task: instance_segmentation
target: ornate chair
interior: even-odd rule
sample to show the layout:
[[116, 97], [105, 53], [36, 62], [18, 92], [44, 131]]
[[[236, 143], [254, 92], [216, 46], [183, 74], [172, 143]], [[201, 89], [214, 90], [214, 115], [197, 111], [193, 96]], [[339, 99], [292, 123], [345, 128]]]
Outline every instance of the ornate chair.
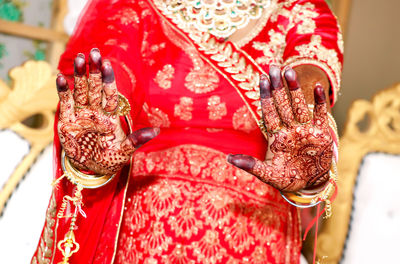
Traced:
[[318, 259], [325, 263], [392, 263], [397, 261], [397, 247], [400, 243], [400, 203], [397, 195], [400, 191], [400, 83], [390, 88], [379, 92], [373, 97], [372, 101], [358, 100], [354, 102], [349, 111], [347, 123], [340, 143], [338, 168], [339, 172], [339, 193], [333, 205], [333, 216], [325, 222], [319, 234], [317, 248]]
[[[52, 167], [51, 143], [53, 139], [53, 126], [54, 114], [58, 100], [56, 90], [54, 86], [56, 76], [52, 72], [50, 65], [42, 61], [28, 61], [24, 65], [11, 70], [10, 76], [14, 84], [11, 90], [4, 82], [0, 82], [0, 123], [2, 148], [0, 152], [3, 172], [0, 177], [2, 187], [0, 193], [0, 231], [1, 235], [0, 244], [1, 248], [17, 249], [18, 254], [12, 250], [2, 253], [0, 257], [0, 263], [28, 263], [39, 238], [43, 224], [46, 210], [51, 191]], [[23, 122], [34, 115], [39, 121], [35, 127], [28, 126]], [[9, 258], [12, 251], [13, 257]]]

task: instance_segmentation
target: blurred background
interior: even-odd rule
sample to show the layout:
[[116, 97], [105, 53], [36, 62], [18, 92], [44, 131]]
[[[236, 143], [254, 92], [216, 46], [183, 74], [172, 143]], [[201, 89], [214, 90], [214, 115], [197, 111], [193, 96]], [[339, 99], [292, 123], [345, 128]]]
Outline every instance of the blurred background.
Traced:
[[[382, 252], [388, 261], [396, 251], [391, 245], [399, 245], [400, 229], [400, 204], [394, 195], [399, 191], [400, 151], [399, 87], [393, 85], [400, 81], [400, 29], [398, 19], [400, 0], [333, 0], [327, 1], [340, 22], [344, 36], [345, 52], [341, 91], [336, 105], [333, 110], [340, 133], [343, 137], [341, 155], [347, 158], [338, 165], [343, 180], [339, 183], [342, 193], [338, 198], [337, 215], [322, 228], [318, 249], [322, 263], [369, 263], [382, 262]], [[86, 1], [80, 0], [0, 0], [0, 113], [0, 162], [2, 170], [0, 177], [0, 247], [3, 251], [0, 255], [0, 263], [25, 263], [29, 260], [40, 234], [51, 189], [51, 158], [52, 120], [57, 99], [54, 83], [57, 63], [77, 19]], [[21, 250], [22, 245], [26, 256], [18, 255], [13, 251], [3, 252], [7, 247]], [[380, 208], [382, 217], [377, 216], [377, 209], [357, 213], [358, 208]], [[384, 96], [372, 100], [373, 96], [390, 87]], [[364, 235], [368, 237], [371, 233], [375, 235], [366, 240], [356, 240]], [[370, 200], [371, 194], [387, 200]], [[350, 108], [353, 101], [364, 99]], [[357, 230], [354, 226], [362, 226], [367, 229]], [[36, 206], [26, 206], [29, 200]], [[382, 233], [372, 232], [379, 227]], [[33, 61], [21, 67], [28, 59]], [[13, 262], [8, 261], [10, 256], [14, 258]], [[370, 222], [358, 222], [366, 219]], [[399, 263], [397, 259], [390, 263]], [[336, 232], [340, 237], [331, 234]], [[31, 239], [20, 239], [27, 236]]]

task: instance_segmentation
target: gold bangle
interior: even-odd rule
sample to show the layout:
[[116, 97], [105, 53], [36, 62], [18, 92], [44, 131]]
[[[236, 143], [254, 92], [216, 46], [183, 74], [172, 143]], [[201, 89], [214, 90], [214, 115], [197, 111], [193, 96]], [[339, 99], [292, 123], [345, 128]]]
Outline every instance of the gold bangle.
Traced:
[[93, 189], [101, 187], [105, 185], [109, 182], [114, 178], [115, 174], [109, 175], [99, 175], [85, 174], [79, 171], [71, 164], [69, 160], [65, 154], [65, 151], [62, 151], [61, 158], [61, 163], [64, 174], [70, 182], [71, 182], [76, 185], [81, 186], [84, 188], [89, 189]]
[[306, 208], [313, 207], [319, 204], [319, 203], [328, 201], [332, 196], [334, 192], [336, 187], [337, 175], [337, 169], [336, 162], [333, 157], [332, 165], [329, 173], [329, 178], [328, 182], [322, 191], [314, 193], [307, 193], [300, 191], [295, 192], [291, 193], [287, 192], [281, 192], [281, 196], [289, 203], [294, 206], [302, 208]]
[[118, 104], [116, 109], [112, 112], [102, 111], [107, 115], [111, 115], [124, 116], [128, 115], [131, 109], [128, 99], [122, 95], [123, 94], [118, 93]]

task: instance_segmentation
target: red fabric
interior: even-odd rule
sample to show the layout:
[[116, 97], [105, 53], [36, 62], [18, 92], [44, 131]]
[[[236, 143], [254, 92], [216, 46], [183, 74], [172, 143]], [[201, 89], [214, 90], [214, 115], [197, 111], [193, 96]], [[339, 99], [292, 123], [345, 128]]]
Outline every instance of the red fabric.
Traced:
[[[132, 174], [126, 168], [108, 185], [96, 190], [83, 190], [84, 210], [88, 218], [79, 217], [75, 237], [81, 248], [71, 259], [69, 263], [111, 263], [116, 253], [116, 263], [134, 263], [154, 259], [165, 263], [178, 256], [176, 252], [181, 246], [185, 248], [185, 257], [198, 263], [224, 263], [247, 259], [252, 263], [298, 263], [301, 245], [297, 209], [284, 202], [277, 191], [227, 164], [223, 158], [229, 153], [243, 153], [263, 159], [266, 151], [266, 142], [247, 112], [242, 100], [222, 75], [217, 75], [216, 87], [210, 91], [194, 92], [188, 88], [195, 61], [190, 55], [190, 48], [167, 28], [162, 26], [162, 21], [146, 1], [94, 1], [88, 4], [60, 61], [59, 70], [66, 75], [72, 77], [73, 71], [73, 60], [79, 51], [87, 56], [92, 47], [100, 48], [103, 58], [111, 59], [119, 91], [128, 98], [132, 107], [131, 115], [135, 130], [142, 127], [161, 126], [161, 134], [135, 152], [135, 160]], [[338, 53], [336, 23], [326, 4], [322, 1], [295, 1], [290, 5], [284, 5], [284, 1], [279, 1], [280, 8], [290, 9], [308, 2], [313, 2], [320, 15], [315, 20], [320, 31], [315, 32], [323, 38], [323, 45], [334, 48]], [[197, 206], [210, 194], [218, 193], [230, 201], [224, 207], [230, 215], [229, 221], [222, 215], [214, 221], [222, 223], [222, 228], [207, 220]], [[190, 237], [177, 234], [176, 228], [167, 220], [179, 216], [185, 206], [195, 209], [195, 215], [203, 228]], [[281, 25], [288, 25], [287, 17], [277, 15], [277, 20], [267, 22], [263, 30], [243, 49], [255, 59], [266, 55], [252, 45], [253, 41], [266, 42], [271, 41], [270, 31], [281, 32]], [[297, 56], [296, 46], [306, 44], [310, 37], [299, 34], [294, 30], [289, 30], [285, 38], [287, 46], [283, 48], [282, 64], [292, 56]], [[218, 237], [217, 247], [208, 252], [215, 258], [204, 259], [204, 254], [193, 249], [195, 247], [204, 248], [204, 238], [210, 238], [210, 232]], [[58, 210], [64, 196], [72, 194], [72, 186], [64, 179], [55, 191]], [[69, 226], [69, 220], [60, 219], [55, 226], [56, 243], [63, 238]], [[59, 140], [55, 135], [55, 178], [61, 177]], [[174, 199], [160, 202], [161, 192], [172, 186], [178, 188], [167, 195], [182, 194]], [[232, 229], [241, 224], [242, 220], [249, 234], [244, 242]], [[58, 263], [63, 258], [58, 250], [53, 250], [52, 263]], [[204, 75], [212, 70], [207, 63], [199, 62]], [[164, 230], [164, 238], [155, 237], [156, 228]], [[128, 176], [131, 182], [129, 189], [124, 188]], [[132, 218], [132, 212], [138, 212], [139, 221]], [[119, 225], [124, 205], [127, 212]], [[203, 75], [206, 81], [216, 76]], [[232, 244], [227, 233], [237, 240]], [[260, 65], [268, 71], [268, 64]], [[124, 247], [129, 244], [131, 252]], [[191, 82], [200, 82], [199, 77]], [[171, 66], [174, 70], [170, 79]], [[147, 239], [149, 244], [141, 242]]]

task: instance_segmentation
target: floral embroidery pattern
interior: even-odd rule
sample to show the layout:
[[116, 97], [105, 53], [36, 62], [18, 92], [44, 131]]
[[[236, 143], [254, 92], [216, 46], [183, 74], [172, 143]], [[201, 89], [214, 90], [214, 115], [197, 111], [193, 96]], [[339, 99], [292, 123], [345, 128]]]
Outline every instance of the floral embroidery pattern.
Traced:
[[267, 42], [263, 42], [253, 41], [253, 48], [256, 50], [262, 51], [264, 56], [260, 56], [255, 61], [261, 65], [269, 66], [271, 64], [282, 64], [283, 60], [283, 55], [286, 44], [285, 35], [272, 29], [267, 33], [270, 37], [270, 41], [266, 43]]
[[169, 64], [167, 64], [160, 70], [158, 71], [154, 80], [160, 88], [164, 89], [165, 90], [171, 88], [172, 78], [173, 80], [175, 70], [173, 66]]
[[215, 90], [218, 86], [219, 82], [219, 78], [216, 72], [210, 67], [202, 62], [200, 66], [194, 66], [190, 72], [185, 79], [185, 87], [196, 94], [200, 94], [209, 92]]
[[171, 122], [170, 121], [168, 115], [169, 114], [164, 113], [161, 109], [153, 107], [149, 108], [149, 107], [146, 102], [143, 105], [143, 109], [146, 114], [147, 114], [149, 122], [153, 127], [164, 128], [170, 127]]
[[208, 104], [207, 109], [209, 112], [209, 119], [212, 120], [216, 120], [223, 119], [221, 118], [227, 114], [226, 102], [221, 102], [221, 98], [220, 97], [215, 95], [216, 96], [211, 96], [208, 100]]
[[237, 109], [233, 115], [232, 121], [233, 127], [236, 130], [245, 131], [243, 132], [249, 133], [257, 129], [259, 127], [258, 126], [247, 107], [245, 105]]
[[322, 43], [322, 39], [320, 35], [313, 35], [309, 44], [300, 45], [295, 48], [301, 58], [316, 58], [318, 61], [325, 62], [335, 73], [340, 74], [341, 70], [341, 65], [339, 61], [337, 52], [333, 49], [329, 49], [325, 47]]
[[143, 38], [141, 50], [142, 58], [144, 62], [150, 66], [151, 66], [155, 63], [156, 59], [155, 57], [159, 52], [165, 48], [166, 44], [167, 43], [163, 42], [156, 44], [151, 44], [149, 41], [149, 37], [150, 33], [144, 30], [143, 34]]
[[138, 14], [131, 8], [127, 8], [120, 10], [117, 14], [110, 18], [110, 20], [117, 20], [122, 24], [128, 26], [126, 25], [130, 25], [139, 26], [137, 25], [141, 22], [140, 21]]
[[178, 117], [182, 120], [188, 121], [192, 119], [193, 103], [193, 99], [189, 97], [181, 97], [180, 99], [180, 103], [175, 105], [174, 110], [174, 116]]
[[203, 61], [199, 55], [195, 47], [183, 39], [172, 30], [169, 26], [162, 22], [162, 27], [165, 34], [176, 46], [181, 47], [191, 60], [193, 65], [189, 73], [185, 79], [185, 87], [189, 90], [197, 94], [201, 94], [210, 92], [214, 90], [218, 87], [219, 82], [219, 78], [215, 70], [211, 68], [208, 64]]
[[292, 10], [292, 11], [295, 15], [294, 16], [293, 23], [297, 25], [297, 31], [296, 29], [297, 34], [311, 34], [315, 32], [316, 26], [314, 19], [318, 17], [319, 13], [315, 11], [315, 5], [314, 5], [310, 3], [306, 3], [303, 5], [296, 5]]
[[[298, 236], [298, 225], [296, 211], [291, 211], [289, 204], [276, 202], [280, 194], [271, 187], [262, 183], [250, 175], [227, 163], [225, 154], [206, 147], [194, 145], [183, 145], [165, 150], [147, 153], [139, 152], [135, 153], [133, 172], [135, 184], [131, 185], [128, 191], [125, 215], [121, 228], [121, 235], [118, 241], [118, 249], [116, 263], [190, 263], [247, 263], [252, 256], [259, 263], [295, 263], [298, 258], [298, 248], [302, 245]], [[257, 194], [258, 185], [266, 188], [261, 196]]]
[[195, 249], [193, 253], [197, 258], [198, 262], [201, 263], [212, 264], [219, 263], [223, 257], [227, 255], [226, 249], [222, 248], [219, 239], [218, 235], [219, 235], [217, 231], [211, 230], [207, 230], [203, 238], [198, 242], [193, 242], [192, 244]]

